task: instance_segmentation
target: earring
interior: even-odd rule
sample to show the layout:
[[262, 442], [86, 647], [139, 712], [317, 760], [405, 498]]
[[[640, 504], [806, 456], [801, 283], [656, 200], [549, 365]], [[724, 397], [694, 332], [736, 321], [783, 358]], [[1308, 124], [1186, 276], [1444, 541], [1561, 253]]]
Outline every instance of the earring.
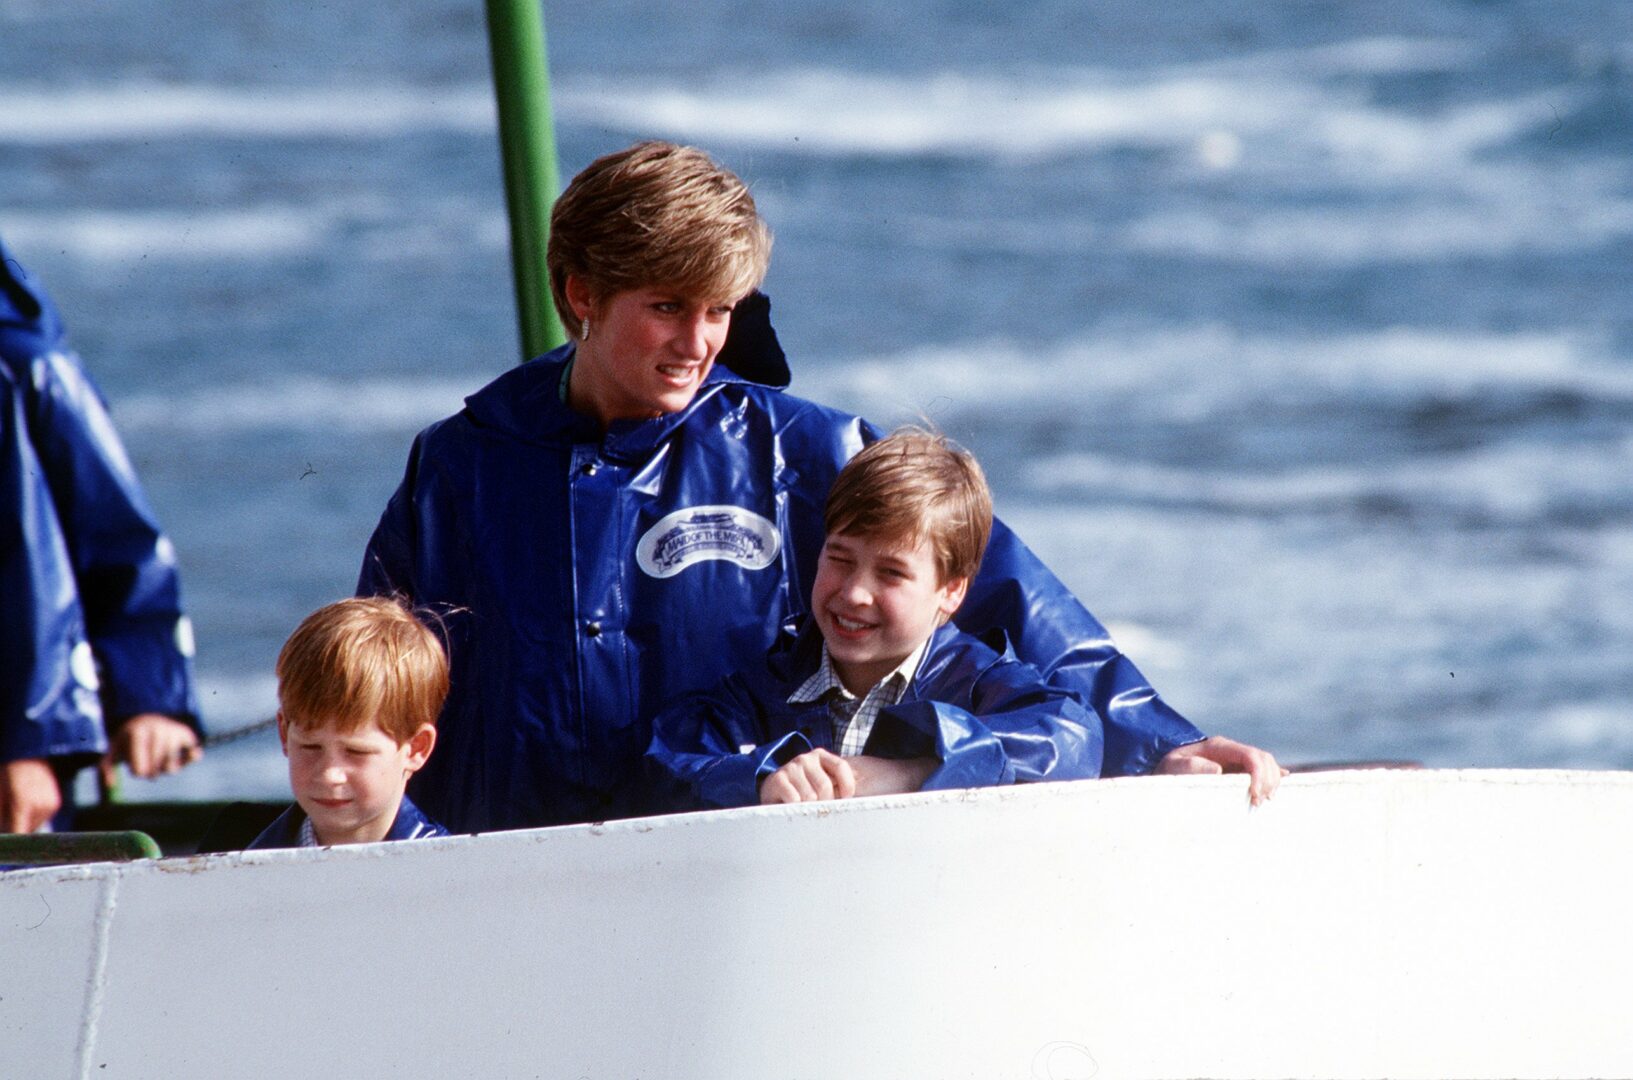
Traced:
[[588, 316], [584, 316], [581, 320], [581, 330], [580, 341], [587, 341], [590, 335], [590, 320]]

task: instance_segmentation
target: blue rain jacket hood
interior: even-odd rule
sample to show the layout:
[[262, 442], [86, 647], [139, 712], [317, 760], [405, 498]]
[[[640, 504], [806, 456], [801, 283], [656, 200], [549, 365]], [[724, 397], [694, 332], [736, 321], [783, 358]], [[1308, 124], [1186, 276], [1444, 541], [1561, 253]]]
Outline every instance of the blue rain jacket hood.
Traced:
[[[429, 818], [405, 795], [401, 801], [391, 827], [382, 841], [416, 840], [450, 835], [447, 829]], [[301, 828], [307, 816], [297, 802], [287, 809], [247, 846], [246, 850], [282, 849], [298, 847]]]
[[0, 761], [51, 757], [68, 767], [89, 762], [107, 748], [107, 724], [156, 711], [198, 726], [191, 667], [191, 630], [182, 613], [173, 549], [154, 518], [96, 387], [64, 340], [64, 326], [45, 290], [0, 246], [0, 580], [0, 619], [5, 641], [0, 653]]
[[[1099, 775], [1104, 747], [1100, 721], [1063, 688], [1048, 685], [1037, 670], [1019, 661], [996, 630], [996, 649], [949, 624], [936, 629], [899, 703], [881, 710], [862, 752], [871, 756], [897, 759], [932, 758], [941, 763], [920, 790], [951, 789], [1025, 782], [1088, 779]], [[802, 753], [818, 748], [835, 751], [832, 714], [825, 703], [791, 704], [787, 699], [821, 667], [822, 639], [808, 614], [789, 626], [763, 662], [744, 669], [658, 715], [648, 756], [660, 785], [672, 786], [676, 810], [756, 805], [759, 781]]]
[[[405, 476], [368, 544], [358, 590], [395, 593], [442, 612], [450, 649], [452, 689], [439, 726], [439, 750], [411, 782], [410, 791], [427, 812], [457, 832], [549, 825], [635, 815], [658, 807], [643, 765], [653, 718], [663, 707], [763, 658], [786, 620], [805, 609], [823, 539], [822, 506], [839, 467], [881, 431], [857, 417], [782, 392], [788, 375], [761, 297], [735, 311], [726, 348], [686, 409], [653, 419], [615, 422], [605, 430], [563, 403], [562, 383], [572, 344], [509, 371], [467, 400], [465, 410], [422, 431], [412, 447]], [[1163, 753], [1203, 736], [1162, 701], [1094, 619], [1002, 522], [996, 522], [985, 560], [956, 619], [965, 630], [1004, 629], [1019, 655], [1098, 715], [1105, 729], [1105, 774], [1146, 773]]]

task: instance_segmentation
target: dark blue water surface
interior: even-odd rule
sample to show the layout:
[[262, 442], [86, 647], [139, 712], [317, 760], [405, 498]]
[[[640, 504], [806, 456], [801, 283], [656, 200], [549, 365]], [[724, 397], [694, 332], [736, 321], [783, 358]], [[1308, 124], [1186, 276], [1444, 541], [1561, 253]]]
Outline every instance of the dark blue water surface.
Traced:
[[[1292, 760], [1399, 756], [1444, 765], [1633, 767], [1633, 4], [1601, 2], [1250, 3], [904, 2], [772, 6], [702, 0], [682, 5], [583, 2], [547, 12], [563, 170], [648, 135], [700, 143], [748, 179], [778, 236], [769, 289], [800, 392], [888, 421], [926, 414], [982, 456], [1004, 514], [1105, 621], [1168, 697], [1205, 727], [1266, 744]], [[56, 293], [182, 556], [209, 721], [232, 728], [270, 711], [275, 650], [304, 612], [351, 589], [363, 543], [399, 475], [412, 434], [517, 358], [482, 9], [474, 0], [359, 4], [0, 0], [0, 233]], [[142, 795], [276, 794], [284, 783], [274, 741], [260, 737]]]

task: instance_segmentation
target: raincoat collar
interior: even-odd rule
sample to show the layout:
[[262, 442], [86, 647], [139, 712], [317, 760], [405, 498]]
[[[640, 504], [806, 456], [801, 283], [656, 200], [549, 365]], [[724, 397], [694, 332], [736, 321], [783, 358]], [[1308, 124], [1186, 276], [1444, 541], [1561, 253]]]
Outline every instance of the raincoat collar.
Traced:
[[[449, 835], [448, 831], [430, 818], [405, 794], [400, 803], [392, 824], [383, 841], [394, 841], [418, 839]], [[296, 802], [276, 819], [248, 846], [247, 850], [298, 847], [301, 830], [308, 817]]]

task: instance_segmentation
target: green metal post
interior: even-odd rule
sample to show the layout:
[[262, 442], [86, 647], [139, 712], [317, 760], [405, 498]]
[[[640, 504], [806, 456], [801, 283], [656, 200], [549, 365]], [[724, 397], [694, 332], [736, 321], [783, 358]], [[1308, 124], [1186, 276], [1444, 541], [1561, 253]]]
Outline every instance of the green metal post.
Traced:
[[551, 302], [545, 260], [550, 209], [559, 185], [549, 98], [543, 17], [539, 0], [486, 0], [491, 57], [498, 109], [500, 142], [510, 228], [512, 259], [523, 359], [537, 357], [567, 340]]

